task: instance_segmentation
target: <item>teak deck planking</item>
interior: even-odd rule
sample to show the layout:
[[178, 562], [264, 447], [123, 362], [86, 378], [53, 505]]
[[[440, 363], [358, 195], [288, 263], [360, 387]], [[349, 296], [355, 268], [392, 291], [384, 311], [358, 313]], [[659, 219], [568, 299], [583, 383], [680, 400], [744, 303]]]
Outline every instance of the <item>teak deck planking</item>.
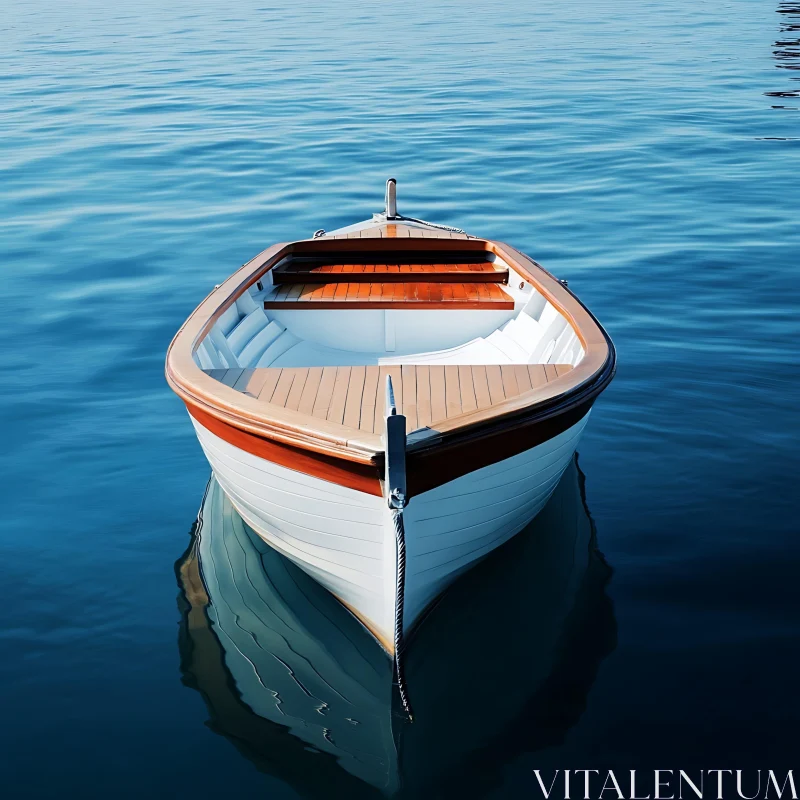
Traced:
[[398, 413], [406, 415], [408, 433], [470, 411], [487, 408], [540, 387], [571, 370], [571, 365], [412, 365], [234, 369], [214, 369], [206, 371], [211, 377], [267, 403], [298, 411], [320, 419], [371, 433], [382, 434], [384, 425], [384, 401], [386, 376], [391, 374]]
[[280, 284], [274, 295], [264, 302], [264, 309], [284, 309], [288, 310], [349, 308], [354, 309], [404, 309], [413, 308], [514, 310], [514, 299], [497, 284], [491, 283], [414, 282], [377, 282], [365, 283], [353, 282]]

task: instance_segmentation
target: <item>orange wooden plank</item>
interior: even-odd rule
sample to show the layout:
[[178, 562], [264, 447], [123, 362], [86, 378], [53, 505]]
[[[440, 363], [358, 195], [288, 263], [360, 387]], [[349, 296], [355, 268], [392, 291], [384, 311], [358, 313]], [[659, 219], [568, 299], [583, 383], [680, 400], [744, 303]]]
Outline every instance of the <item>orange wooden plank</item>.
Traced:
[[486, 370], [486, 366], [482, 365], [474, 365], [472, 369], [473, 384], [475, 392], [477, 405], [480, 410], [491, 406], [492, 402], [489, 390], [488, 381]]
[[270, 402], [276, 405], [285, 406], [291, 387], [296, 376], [297, 370], [293, 368], [283, 368], [281, 374]]
[[[239, 391], [243, 391], [252, 378], [253, 374], [255, 373], [255, 369], [251, 368], [246, 368], [241, 370], [239, 377], [231, 387]], [[225, 385], [231, 385], [230, 383]]]
[[470, 366], [463, 365], [458, 367], [458, 371], [462, 412], [466, 413], [478, 409], [477, 402], [475, 394], [472, 371]]
[[520, 393], [524, 393], [531, 390], [532, 386], [529, 372], [526, 365], [514, 365], [514, 369], [519, 390]]
[[418, 428], [429, 426], [432, 420], [431, 413], [431, 401], [429, 371], [429, 366], [425, 365], [420, 365], [415, 368], [416, 390], [417, 420]]
[[282, 370], [279, 368], [265, 368], [264, 371], [266, 375], [263, 385], [258, 395], [258, 399], [266, 402], [270, 402], [276, 386], [280, 377]]
[[366, 370], [366, 366], [355, 366], [351, 368], [343, 419], [343, 424], [349, 427], [355, 428], [359, 428], [363, 390], [365, 381]]
[[[339, 308], [341, 303], [347, 303], [348, 307], [354, 309], [375, 307], [373, 303], [377, 302], [383, 307], [405, 308], [423, 306], [427, 308], [451, 308], [455, 305], [464, 308], [499, 308], [508, 309], [513, 308], [514, 301], [499, 285], [485, 282], [455, 283], [436, 281], [403, 281], [372, 283], [367, 282], [368, 291], [361, 282], [343, 281], [324, 284], [288, 284], [281, 287], [280, 292], [291, 289], [292, 297], [286, 300], [283, 293], [265, 301], [264, 308], [279, 308], [289, 304], [295, 309], [312, 308]], [[417, 278], [426, 273], [418, 273]]]
[[308, 374], [305, 381], [298, 409], [302, 413], [312, 415], [316, 397], [320, 383], [323, 371], [322, 367], [313, 367], [308, 370]]
[[364, 385], [363, 389], [360, 416], [360, 429], [373, 433], [376, 411], [376, 405], [377, 391], [379, 380], [379, 367], [375, 366], [367, 366], [366, 371]]
[[337, 371], [336, 367], [324, 367], [314, 404], [312, 415], [319, 418], [326, 419], [327, 417], [336, 378]]
[[214, 369], [204, 370], [210, 377], [220, 382], [227, 372], [227, 368], [216, 368]]
[[573, 366], [568, 364], [556, 364], [555, 366], [557, 374], [559, 377], [567, 373], [573, 369]]
[[554, 365], [550, 364], [545, 365], [545, 371], [546, 377], [548, 382], [556, 379], [558, 376]]
[[308, 368], [297, 368], [294, 380], [285, 405], [286, 409], [298, 410], [303, 391], [309, 372]]
[[297, 300], [300, 296], [302, 284], [294, 284], [289, 286], [289, 291], [286, 298], [287, 301]]
[[514, 365], [501, 365], [501, 374], [504, 394], [507, 399], [517, 396], [520, 392], [518, 386], [515, 369]]
[[263, 387], [268, 375], [268, 370], [263, 368], [262, 369], [244, 370], [241, 378], [234, 387], [237, 390], [257, 398]]
[[491, 401], [494, 404], [501, 402], [505, 397], [503, 386], [501, 369], [498, 365], [486, 365], [486, 373]]
[[403, 402], [403, 413], [407, 419], [407, 433], [416, 430], [418, 426], [417, 419], [417, 398], [416, 375], [416, 367], [412, 365], [402, 365], [402, 372]]
[[[369, 367], [363, 367], [364, 371], [364, 381], [361, 390], [361, 404], [358, 413], [358, 423], [357, 427], [364, 431], [372, 432], [375, 425], [375, 398], [377, 394], [378, 386], [378, 378], [379, 368], [371, 366]], [[355, 419], [355, 411], [352, 410], [350, 419]], [[350, 403], [349, 391], [347, 403]], [[344, 412], [347, 413], [347, 407]], [[354, 370], [358, 368], [353, 367]]]
[[435, 365], [429, 366], [431, 401], [431, 411], [432, 423], [446, 419], [447, 413], [445, 379], [445, 366]]
[[327, 420], [341, 424], [343, 422], [343, 418], [350, 377], [351, 367], [347, 366], [338, 367], [331, 400], [328, 411]]
[[531, 380], [532, 388], [537, 389], [547, 384], [547, 378], [544, 365], [538, 364], [532, 364], [527, 366]]
[[298, 299], [305, 301], [310, 301], [314, 299], [314, 292], [318, 289], [317, 285], [313, 284], [302, 284], [300, 294]]
[[446, 402], [447, 418], [458, 416], [462, 411], [459, 375], [458, 367], [454, 365], [445, 365], [445, 382]]

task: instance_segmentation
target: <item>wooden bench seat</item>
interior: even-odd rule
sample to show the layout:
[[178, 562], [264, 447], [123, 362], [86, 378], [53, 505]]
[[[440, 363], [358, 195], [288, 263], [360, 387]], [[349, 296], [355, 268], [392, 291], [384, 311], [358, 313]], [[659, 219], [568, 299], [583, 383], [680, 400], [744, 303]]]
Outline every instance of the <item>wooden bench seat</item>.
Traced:
[[366, 283], [352, 282], [281, 284], [276, 293], [264, 302], [264, 309], [333, 309], [346, 307], [350, 309], [402, 309], [415, 308], [505, 310], [514, 310], [514, 299], [495, 283], [375, 282]]
[[541, 387], [572, 369], [571, 365], [416, 365], [235, 369], [207, 370], [207, 374], [227, 385], [262, 401], [367, 432], [379, 434], [383, 432], [386, 375], [391, 375], [398, 412], [406, 416], [408, 433], [463, 413], [487, 408]]
[[492, 262], [484, 261], [473, 263], [466, 262], [450, 263], [322, 263], [318, 260], [307, 259], [292, 261], [273, 270], [273, 281], [277, 284], [308, 283], [312, 281], [370, 283], [376, 280], [383, 282], [423, 281], [428, 282], [465, 282], [508, 283], [509, 269], [495, 266]]

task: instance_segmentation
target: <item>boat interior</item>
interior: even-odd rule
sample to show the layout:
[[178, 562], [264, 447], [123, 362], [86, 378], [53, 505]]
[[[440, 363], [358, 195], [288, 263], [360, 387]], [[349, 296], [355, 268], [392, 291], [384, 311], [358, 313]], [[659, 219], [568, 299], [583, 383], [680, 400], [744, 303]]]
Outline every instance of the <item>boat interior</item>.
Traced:
[[195, 363], [214, 378], [260, 400], [375, 433], [382, 425], [378, 385], [383, 374], [392, 374], [399, 405], [408, 418], [409, 432], [441, 419], [484, 408], [540, 387], [579, 364], [585, 355], [580, 338], [567, 319], [532, 282], [495, 253], [474, 247], [465, 249], [453, 241], [451, 249], [332, 251], [304, 242], [253, 282], [224, 309], [194, 350]]
[[466, 254], [456, 252], [446, 261], [447, 252], [413, 257], [382, 258], [383, 263], [368, 262], [370, 255], [318, 258], [288, 256], [236, 299], [221, 315], [196, 351], [196, 361], [203, 369], [377, 365], [392, 364], [578, 364], [584, 352], [575, 332], [554, 306], [527, 281], [493, 254], [485, 254], [487, 260], [466, 262]]

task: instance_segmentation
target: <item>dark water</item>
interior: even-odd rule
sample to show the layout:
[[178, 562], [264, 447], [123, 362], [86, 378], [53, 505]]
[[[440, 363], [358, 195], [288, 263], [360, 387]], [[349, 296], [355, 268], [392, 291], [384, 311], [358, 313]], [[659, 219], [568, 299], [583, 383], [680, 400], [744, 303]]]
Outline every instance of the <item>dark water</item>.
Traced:
[[[562, 646], [559, 675], [591, 676], [579, 692], [552, 687], [546, 714], [522, 702], [513, 724], [493, 717], [527, 681], [509, 639], [492, 639], [495, 658], [514, 666], [508, 685], [475, 681], [464, 691], [461, 727], [420, 727], [442, 753], [467, 748], [436, 793], [501, 797], [538, 796], [532, 769], [797, 769], [800, 543], [796, 511], [800, 224], [800, 7], [791, 2], [558, 3], [531, 4], [208, 4], [6, 3], [0, 21], [0, 250], [3, 254], [2, 528], [0, 572], [4, 597], [0, 659], [0, 794], [4, 797], [294, 797], [305, 788], [288, 775], [319, 769], [313, 752], [296, 748], [297, 763], [265, 771], [212, 727], [202, 694], [182, 683], [175, 561], [183, 551], [209, 473], [184, 412], [162, 379], [163, 355], [173, 332], [208, 290], [265, 245], [356, 221], [380, 209], [384, 178], [398, 177], [400, 210], [512, 243], [564, 278], [606, 325], [619, 350], [619, 375], [596, 407], [579, 452], [599, 548], [613, 573], [596, 602], [609, 602], [614, 641], [592, 649], [591, 626]], [[498, 729], [491, 769], [472, 777], [464, 765], [487, 763], [468, 731]]]

